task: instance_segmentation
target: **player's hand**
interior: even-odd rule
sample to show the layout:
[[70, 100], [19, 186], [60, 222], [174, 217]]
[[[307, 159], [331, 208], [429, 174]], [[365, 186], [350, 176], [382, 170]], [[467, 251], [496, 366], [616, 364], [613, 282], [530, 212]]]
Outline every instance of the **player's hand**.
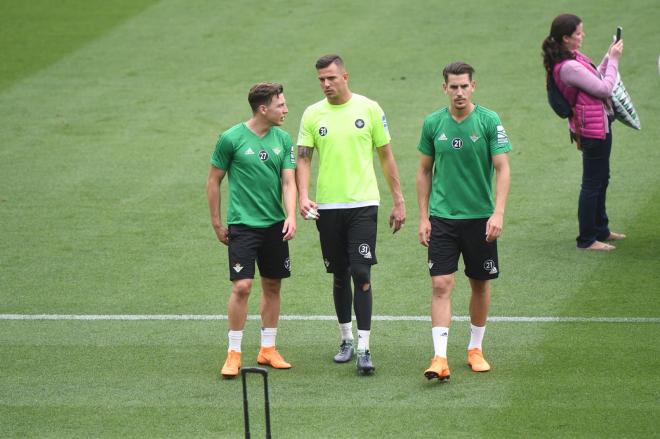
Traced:
[[302, 217], [306, 220], [317, 220], [320, 215], [317, 208], [317, 204], [313, 201], [308, 199], [299, 199], [300, 209], [300, 213]]
[[419, 226], [419, 230], [418, 235], [420, 244], [428, 248], [431, 235], [431, 224], [429, 219], [424, 217], [420, 219]]
[[503, 226], [503, 213], [493, 213], [487, 222], [486, 227], [486, 241], [490, 242], [494, 241], [501, 235]]
[[393, 234], [400, 230], [405, 223], [406, 215], [405, 205], [403, 202], [394, 206], [391, 211], [389, 218], [389, 225], [393, 230]]
[[284, 222], [282, 231], [283, 235], [283, 241], [287, 241], [293, 239], [295, 235], [296, 229], [296, 220], [294, 215], [290, 216]]
[[219, 225], [214, 225], [214, 230], [219, 241], [223, 244], [228, 246], [229, 242], [228, 229], [221, 224], [217, 224]]

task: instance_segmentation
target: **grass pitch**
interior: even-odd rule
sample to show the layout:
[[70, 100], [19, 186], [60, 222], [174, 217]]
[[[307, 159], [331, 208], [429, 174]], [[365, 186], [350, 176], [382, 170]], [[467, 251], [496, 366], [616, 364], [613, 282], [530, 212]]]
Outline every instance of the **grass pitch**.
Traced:
[[[418, 155], [415, 149], [424, 115], [447, 103], [440, 91], [441, 67], [460, 58], [477, 68], [475, 101], [498, 112], [512, 141], [512, 185], [500, 251], [502, 277], [494, 283], [492, 316], [660, 317], [657, 241], [660, 187], [658, 138], [660, 118], [657, 33], [660, 11], [652, 0], [549, 5], [517, 1], [477, 2], [460, 6], [433, 2], [337, 2], [327, 5], [299, 1], [237, 2], [114, 1], [110, 3], [72, 1], [4, 2], [0, 7], [0, 121], [0, 314], [224, 314], [229, 287], [225, 249], [216, 243], [209, 222], [204, 187], [209, 157], [219, 132], [249, 116], [246, 92], [255, 81], [282, 81], [290, 110], [285, 128], [295, 137], [303, 108], [321, 98], [313, 66], [318, 55], [339, 52], [346, 60], [352, 90], [378, 100], [387, 115], [408, 208], [408, 223], [398, 235], [389, 234], [385, 222], [391, 203], [383, 180], [377, 267], [373, 270], [374, 314], [427, 316], [430, 294], [424, 249], [418, 244], [414, 178]], [[432, 354], [429, 322], [374, 322], [372, 341], [376, 376], [359, 379], [351, 365], [335, 365], [329, 360], [338, 343], [335, 323], [327, 321], [282, 321], [277, 343], [295, 369], [270, 373], [274, 437], [396, 437], [651, 437], [657, 435], [660, 335], [657, 323], [490, 323], [484, 346], [494, 371], [476, 376], [463, 364], [468, 324], [456, 322], [450, 331], [450, 384], [427, 383], [422, 374]], [[226, 322], [0, 321], [0, 437], [241, 437], [242, 431], [240, 381], [220, 381], [218, 373], [226, 345]], [[617, 25], [623, 26], [626, 45], [620, 71], [643, 122], [639, 133], [616, 123], [608, 206], [613, 229], [630, 235], [612, 254], [588, 254], [574, 250], [580, 157], [568, 142], [565, 125], [546, 104], [539, 47], [554, 16], [568, 10], [583, 18], [587, 34], [583, 51], [598, 61]], [[291, 247], [294, 275], [284, 283], [283, 315], [332, 315], [330, 278], [324, 274], [314, 225], [302, 221]], [[249, 321], [244, 340], [244, 363], [252, 364], [258, 348], [258, 323]], [[263, 433], [259, 387], [251, 387], [253, 436]], [[468, 285], [459, 275], [454, 301], [454, 314], [467, 314]], [[258, 314], [257, 290], [249, 313]]]

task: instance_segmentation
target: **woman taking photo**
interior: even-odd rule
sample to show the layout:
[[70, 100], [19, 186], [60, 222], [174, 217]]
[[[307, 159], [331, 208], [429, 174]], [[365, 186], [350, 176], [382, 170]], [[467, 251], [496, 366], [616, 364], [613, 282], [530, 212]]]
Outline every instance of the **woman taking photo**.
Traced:
[[542, 44], [544, 66], [548, 75], [552, 75], [559, 89], [573, 109], [573, 114], [569, 119], [569, 128], [572, 136], [582, 153], [583, 167], [582, 181], [578, 207], [579, 234], [577, 238], [577, 248], [598, 251], [611, 251], [616, 247], [604, 241], [617, 241], [625, 238], [625, 234], [610, 232], [606, 210], [606, 194], [610, 174], [609, 161], [612, 143], [611, 122], [613, 118], [612, 106], [610, 98], [617, 79], [618, 65], [623, 49], [623, 40], [612, 43], [600, 64], [597, 68], [588, 57], [579, 51], [585, 35], [581, 18], [571, 14], [561, 14], [553, 20], [549, 35]]

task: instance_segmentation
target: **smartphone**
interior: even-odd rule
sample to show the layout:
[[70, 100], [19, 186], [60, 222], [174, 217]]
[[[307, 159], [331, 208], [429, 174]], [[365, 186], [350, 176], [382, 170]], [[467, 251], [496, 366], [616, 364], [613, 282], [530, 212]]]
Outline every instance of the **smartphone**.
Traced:
[[618, 42], [621, 38], [623, 29], [621, 26], [618, 26], [616, 32], [616, 40], [614, 41]]

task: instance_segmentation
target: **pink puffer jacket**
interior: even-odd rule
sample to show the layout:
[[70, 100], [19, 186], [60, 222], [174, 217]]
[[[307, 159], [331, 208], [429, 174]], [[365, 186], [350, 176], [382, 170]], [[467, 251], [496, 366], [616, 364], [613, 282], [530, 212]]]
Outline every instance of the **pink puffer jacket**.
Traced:
[[[587, 93], [577, 88], [567, 85], [561, 81], [559, 73], [561, 66], [569, 60], [565, 60], [553, 66], [553, 77], [560, 91], [574, 109], [574, 115], [569, 121], [569, 127], [572, 132], [586, 138], [605, 139], [607, 131], [607, 114], [604, 103], [602, 100]], [[578, 51], [574, 51], [576, 56], [575, 60], [584, 66], [595, 75], [600, 78], [600, 73], [596, 70], [590, 58]]]

